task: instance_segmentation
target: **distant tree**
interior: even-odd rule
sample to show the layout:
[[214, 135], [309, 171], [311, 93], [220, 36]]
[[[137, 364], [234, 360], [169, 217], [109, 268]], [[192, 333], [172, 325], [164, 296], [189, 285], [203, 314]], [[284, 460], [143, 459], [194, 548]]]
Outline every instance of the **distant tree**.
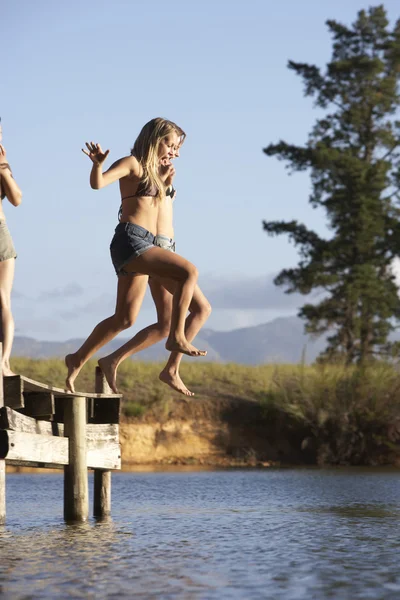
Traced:
[[326, 110], [326, 115], [317, 120], [305, 146], [295, 146], [282, 141], [264, 148], [266, 154], [288, 162], [290, 168], [295, 171], [311, 170], [312, 192], [309, 201], [312, 206], [325, 208], [332, 237], [324, 239], [297, 221], [263, 221], [263, 228], [271, 235], [287, 234], [299, 249], [300, 261], [296, 268], [282, 270], [275, 279], [276, 285], [286, 285], [286, 293], [299, 292], [306, 295], [314, 289], [326, 290], [320, 304], [304, 304], [298, 315], [306, 320], [306, 331], [312, 334], [329, 333], [328, 346], [322, 358], [331, 360], [340, 357], [348, 364], [368, 361], [375, 356], [393, 352], [394, 345], [388, 343], [388, 337], [400, 316], [400, 302], [391, 267], [392, 259], [400, 254], [400, 191], [400, 122], [394, 117], [400, 102], [399, 90], [400, 66], [400, 19], [391, 31], [383, 5], [360, 11], [351, 28], [329, 19], [327, 25], [333, 37], [332, 57], [323, 74], [317, 66], [289, 61], [288, 67], [301, 76], [305, 84], [305, 95], [314, 97], [316, 106]]

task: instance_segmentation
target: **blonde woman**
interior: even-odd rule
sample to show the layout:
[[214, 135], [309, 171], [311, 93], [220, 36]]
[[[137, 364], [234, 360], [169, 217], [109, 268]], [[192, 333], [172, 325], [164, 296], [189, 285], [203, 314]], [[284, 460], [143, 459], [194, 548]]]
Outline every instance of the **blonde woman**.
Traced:
[[75, 353], [67, 355], [65, 360], [68, 371], [66, 382], [67, 389], [73, 392], [75, 379], [85, 362], [101, 347], [121, 332], [134, 324], [142, 304], [149, 276], [156, 278], [164, 285], [173, 288], [171, 327], [166, 343], [167, 350], [194, 356], [204, 356], [206, 352], [196, 349], [185, 337], [185, 321], [187, 312], [192, 299], [198, 276], [197, 268], [184, 258], [155, 245], [159, 207], [172, 180], [175, 172], [170, 160], [183, 142], [185, 135], [182, 129], [172, 122], [161, 118], [156, 118], [147, 123], [142, 129], [134, 144], [130, 156], [121, 158], [103, 173], [102, 166], [109, 153], [101, 149], [100, 145], [92, 142], [86, 144], [87, 150], [82, 150], [93, 162], [90, 179], [92, 189], [100, 189], [118, 180], [121, 196], [121, 216], [110, 246], [111, 258], [118, 277], [116, 308], [114, 314], [98, 324], [82, 346]]
[[[0, 304], [1, 316], [2, 358], [2, 372], [3, 376], [9, 376], [14, 375], [10, 367], [10, 358], [14, 335], [14, 322], [11, 310], [11, 293], [14, 276], [16, 254], [12, 239], [6, 224], [2, 203], [1, 201], [0, 206]], [[13, 206], [17, 206], [21, 203], [22, 193], [13, 177], [4, 146], [0, 144], [0, 196], [2, 201], [6, 197]], [[0, 143], [2, 140], [2, 130], [0, 125]]]
[[[150, 290], [156, 307], [157, 315], [157, 322], [140, 331], [130, 340], [114, 352], [98, 361], [101, 368], [113, 392], [118, 393], [116, 381], [117, 370], [121, 362], [130, 356], [145, 349], [167, 337], [169, 332], [172, 312], [172, 300], [173, 286], [165, 287], [158, 279], [151, 277], [149, 281]], [[171, 252], [175, 252], [175, 248], [173, 224], [173, 208], [176, 192], [172, 185], [166, 190], [166, 195], [159, 207], [155, 244]], [[191, 343], [211, 313], [211, 306], [197, 284], [189, 308], [190, 314], [186, 321], [186, 337]], [[179, 369], [183, 354], [178, 352], [172, 352], [165, 366], [159, 376], [160, 380], [168, 385], [173, 389], [187, 396], [195, 395], [185, 386], [180, 376]], [[179, 157], [179, 148], [176, 148], [174, 157]]]

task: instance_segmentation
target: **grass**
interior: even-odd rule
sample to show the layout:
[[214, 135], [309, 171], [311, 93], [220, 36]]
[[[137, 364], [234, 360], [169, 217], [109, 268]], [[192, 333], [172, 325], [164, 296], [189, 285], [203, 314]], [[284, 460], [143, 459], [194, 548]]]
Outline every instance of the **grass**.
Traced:
[[[395, 460], [400, 453], [400, 374], [392, 365], [376, 364], [363, 370], [334, 365], [273, 365], [249, 366], [233, 364], [206, 363], [192, 360], [182, 364], [182, 377], [188, 387], [196, 393], [194, 406], [208, 405], [210, 418], [217, 418], [210, 409], [221, 398], [241, 402], [250, 401], [261, 405], [266, 434], [272, 439], [284, 438], [297, 440], [306, 461], [321, 464], [378, 464]], [[183, 419], [189, 408], [182, 397], [157, 380], [162, 364], [125, 361], [118, 371], [118, 386], [124, 397], [123, 414], [128, 419], [166, 420], [173, 407], [181, 402]], [[34, 379], [64, 387], [65, 367], [60, 359], [38, 360], [14, 358], [11, 365], [14, 370]], [[77, 390], [94, 390], [94, 361], [90, 361], [83, 369], [77, 381]]]

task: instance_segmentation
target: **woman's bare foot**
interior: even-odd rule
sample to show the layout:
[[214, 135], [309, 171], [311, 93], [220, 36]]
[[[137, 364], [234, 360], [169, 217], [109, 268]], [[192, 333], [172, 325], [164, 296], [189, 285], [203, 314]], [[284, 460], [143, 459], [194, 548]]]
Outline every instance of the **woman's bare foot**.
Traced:
[[2, 375], [6, 377], [11, 376], [15, 376], [16, 374], [12, 371], [10, 367], [6, 365], [2, 365]]
[[159, 374], [159, 379], [163, 382], [170, 386], [173, 390], [177, 391], [187, 396], [194, 396], [194, 393], [192, 392], [185, 386], [178, 373], [169, 371], [165, 369]]
[[119, 394], [117, 387], [116, 380], [117, 370], [118, 364], [110, 360], [106, 357], [98, 360], [98, 364], [102, 371], [113, 393]]
[[207, 355], [207, 351], [199, 350], [194, 346], [185, 340], [179, 341], [173, 338], [168, 338], [165, 346], [168, 351], [173, 352], [179, 352], [187, 355], [192, 357], [203, 356]]
[[67, 377], [65, 381], [65, 385], [67, 390], [71, 392], [75, 392], [74, 382], [80, 371], [81, 367], [77, 365], [74, 361], [74, 354], [68, 354], [65, 358], [65, 363], [68, 370]]

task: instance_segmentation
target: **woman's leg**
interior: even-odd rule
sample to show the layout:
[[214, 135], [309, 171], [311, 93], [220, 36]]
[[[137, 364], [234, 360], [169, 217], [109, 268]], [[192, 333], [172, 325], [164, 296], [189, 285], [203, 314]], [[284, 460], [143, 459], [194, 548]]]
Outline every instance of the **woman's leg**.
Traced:
[[13, 258], [0, 262], [0, 299], [1, 321], [2, 355], [2, 370], [3, 376], [10, 376], [15, 374], [11, 370], [9, 361], [14, 337], [14, 320], [11, 311], [11, 292], [13, 283], [15, 267], [15, 259]]
[[[197, 284], [189, 307], [190, 313], [186, 320], [185, 332], [186, 338], [190, 343], [194, 339], [208, 318], [211, 312], [211, 307], [207, 299], [202, 292]], [[189, 396], [195, 395], [188, 389], [180, 378], [179, 369], [183, 354], [179, 352], [171, 352], [170, 356], [164, 368], [159, 375], [160, 380], [179, 392]]]
[[185, 322], [188, 309], [192, 299], [198, 276], [197, 268], [184, 258], [176, 254], [163, 249], [154, 247], [149, 250], [140, 256], [132, 260], [126, 268], [130, 270], [146, 274], [158, 278], [170, 280], [170, 282], [175, 282], [172, 310], [170, 333], [167, 340], [166, 345], [167, 350], [181, 352], [190, 356], [204, 356], [207, 352], [198, 350], [187, 341], [185, 334]]
[[98, 324], [84, 343], [76, 352], [65, 357], [65, 361], [68, 371], [66, 382], [66, 388], [74, 393], [74, 381], [83, 366], [91, 356], [105, 344], [113, 339], [117, 334], [133, 325], [141, 307], [147, 286], [148, 277], [145, 275], [137, 275], [119, 275], [118, 282], [116, 309], [114, 315], [104, 320]]
[[114, 352], [99, 360], [98, 363], [102, 370], [113, 392], [118, 393], [116, 382], [117, 369], [120, 363], [128, 357], [155, 344], [168, 336], [170, 329], [172, 309], [172, 296], [158, 280], [150, 278], [149, 285], [156, 308], [157, 314], [157, 322], [141, 330], [130, 340]]

